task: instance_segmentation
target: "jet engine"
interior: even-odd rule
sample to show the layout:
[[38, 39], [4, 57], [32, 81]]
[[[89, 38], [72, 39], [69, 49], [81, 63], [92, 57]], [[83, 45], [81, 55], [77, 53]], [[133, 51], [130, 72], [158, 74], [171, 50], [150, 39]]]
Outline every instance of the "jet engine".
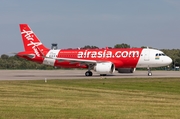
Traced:
[[109, 62], [104, 62], [100, 63], [97, 63], [95, 67], [94, 66], [94, 71], [95, 71], [101, 74], [107, 74], [105, 73], [109, 74], [107, 73], [113, 73], [115, 70], [115, 65], [113, 63]]
[[117, 71], [118, 69], [118, 73], [133, 73], [134, 72], [136, 68], [118, 68]]

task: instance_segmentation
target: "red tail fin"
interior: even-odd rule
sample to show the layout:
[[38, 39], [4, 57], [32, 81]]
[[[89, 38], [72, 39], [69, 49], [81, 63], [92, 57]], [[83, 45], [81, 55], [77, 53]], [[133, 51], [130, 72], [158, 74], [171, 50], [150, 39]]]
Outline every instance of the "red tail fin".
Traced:
[[39, 55], [37, 48], [37, 47], [42, 51], [47, 50], [49, 49], [45, 47], [37, 37], [31, 29], [27, 24], [20, 24], [20, 30], [24, 46], [25, 51], [35, 51], [33, 52], [37, 55]]

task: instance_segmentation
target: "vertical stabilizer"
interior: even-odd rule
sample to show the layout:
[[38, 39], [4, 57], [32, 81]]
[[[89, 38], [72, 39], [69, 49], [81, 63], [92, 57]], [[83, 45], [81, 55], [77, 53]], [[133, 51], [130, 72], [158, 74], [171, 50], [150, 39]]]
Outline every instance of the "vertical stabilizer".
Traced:
[[25, 51], [34, 51], [34, 53], [38, 56], [40, 55], [38, 50], [42, 51], [42, 52], [46, 50], [47, 50], [49, 49], [45, 47], [37, 37], [35, 34], [27, 24], [20, 24], [20, 30], [24, 46]]

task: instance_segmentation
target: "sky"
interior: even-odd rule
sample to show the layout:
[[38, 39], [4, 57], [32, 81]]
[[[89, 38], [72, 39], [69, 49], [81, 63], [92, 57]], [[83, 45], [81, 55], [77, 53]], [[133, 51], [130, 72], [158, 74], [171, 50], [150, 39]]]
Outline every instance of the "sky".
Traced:
[[128, 44], [132, 47], [137, 47], [146, 46], [155, 48], [160, 49], [180, 49], [180, 0], [35, 0], [0, 0], [0, 54], [5, 54], [11, 52], [16, 52], [25, 51], [23, 46], [19, 28], [19, 23], [27, 23], [45, 46], [50, 48], [52, 43], [57, 43], [59, 49], [69, 48], [73, 48], [82, 47], [86, 45], [91, 45], [96, 46], [101, 48], [108, 47], [114, 47], [114, 45], [124, 43]]

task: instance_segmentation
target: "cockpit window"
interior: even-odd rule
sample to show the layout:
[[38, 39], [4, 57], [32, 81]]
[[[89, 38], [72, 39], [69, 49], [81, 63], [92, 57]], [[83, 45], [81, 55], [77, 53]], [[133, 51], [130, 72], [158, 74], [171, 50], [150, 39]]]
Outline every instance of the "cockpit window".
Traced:
[[156, 56], [167, 56], [163, 53], [157, 53]]

